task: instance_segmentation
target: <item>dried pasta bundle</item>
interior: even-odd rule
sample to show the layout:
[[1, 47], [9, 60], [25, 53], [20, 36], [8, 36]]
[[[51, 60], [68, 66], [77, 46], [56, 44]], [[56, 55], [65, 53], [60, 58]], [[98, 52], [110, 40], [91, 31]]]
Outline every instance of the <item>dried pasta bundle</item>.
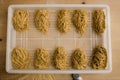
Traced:
[[41, 48], [39, 48], [35, 51], [34, 56], [34, 67], [37, 69], [45, 69], [49, 67], [50, 65], [50, 56], [49, 52], [45, 49]]
[[92, 58], [91, 65], [93, 69], [105, 69], [105, 68], [107, 65], [107, 52], [105, 48], [101, 46], [98, 46], [94, 48], [93, 51]]
[[23, 78], [19, 80], [57, 80], [55, 79], [55, 75], [53, 74], [34, 74], [27, 77], [29, 78], [24, 77], [26, 78], [24, 79]]
[[12, 79], [16, 80], [56, 80], [56, 79], [54, 74], [28, 74], [24, 75], [17, 76], [14, 78], [11, 79], [14, 80]]
[[24, 69], [29, 67], [29, 63], [30, 61], [29, 56], [29, 52], [24, 48], [21, 47], [17, 47], [13, 49], [11, 58], [12, 60], [12, 66], [16, 69]]
[[68, 67], [68, 61], [66, 51], [64, 47], [59, 47], [55, 50], [54, 55], [53, 59], [54, 63], [54, 64], [56, 68], [61, 70], [69, 68]]
[[15, 30], [21, 32], [22, 32], [28, 29], [30, 25], [29, 22], [29, 15], [28, 11], [24, 10], [15, 10], [13, 16], [12, 21], [13, 19], [13, 25]]
[[35, 26], [39, 31], [43, 33], [47, 33], [48, 31], [49, 25], [50, 27], [49, 15], [49, 11], [47, 10], [40, 9], [42, 10], [37, 10], [35, 14], [34, 20]]
[[81, 34], [82, 36], [84, 34], [88, 26], [88, 14], [85, 10], [79, 9], [81, 10], [74, 10], [73, 15], [73, 25], [75, 26], [77, 33]]
[[92, 14], [93, 16], [93, 26], [92, 26], [94, 31], [96, 32], [94, 33], [100, 34], [104, 33], [105, 27], [106, 29], [105, 24], [105, 15], [103, 10], [97, 9], [98, 10], [94, 10]]
[[83, 50], [79, 49], [76, 49], [72, 55], [71, 59], [72, 63], [72, 67], [76, 69], [85, 69], [87, 67], [87, 63], [88, 63], [86, 54]]
[[57, 16], [57, 29], [62, 33], [67, 33], [70, 29], [70, 23], [71, 25], [70, 16], [70, 11], [68, 10], [59, 10]]

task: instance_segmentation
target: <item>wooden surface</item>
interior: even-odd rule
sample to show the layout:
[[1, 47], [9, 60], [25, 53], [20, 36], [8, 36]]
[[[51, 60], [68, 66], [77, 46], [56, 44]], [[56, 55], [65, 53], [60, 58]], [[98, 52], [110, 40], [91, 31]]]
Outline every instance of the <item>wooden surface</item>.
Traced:
[[[0, 0], [0, 80], [24, 80], [22, 79], [26, 80], [30, 80], [33, 78], [29, 79], [27, 78], [33, 76], [33, 74], [13, 74], [8, 74], [5, 70], [5, 60], [6, 50], [5, 52], [6, 48], [6, 32], [7, 26], [6, 28], [7, 24], [7, 9], [10, 4], [46, 4], [51, 3], [49, 4], [56, 3], [60, 3], [60, 4], [64, 3], [69, 4], [70, 2], [70, 4], [74, 3], [79, 4], [83, 1], [84, 1], [88, 4], [108, 4], [110, 6], [111, 12], [111, 25], [112, 41], [112, 57], [113, 69], [111, 73], [107, 74], [81, 74], [81, 76], [82, 76], [84, 80], [120, 80], [120, 60], [119, 62], [120, 56], [120, 45], [119, 47], [120, 43], [120, 37], [119, 39], [120, 31], [120, 26], [119, 28], [120, 22], [120, 9], [119, 11], [120, 5], [120, 0]], [[55, 80], [72, 80], [71, 76], [67, 74], [56, 74], [55, 76]], [[34, 74], [35, 76], [33, 77], [38, 76]], [[2, 42], [1, 40], [2, 38]], [[35, 78], [34, 80], [36, 80]]]

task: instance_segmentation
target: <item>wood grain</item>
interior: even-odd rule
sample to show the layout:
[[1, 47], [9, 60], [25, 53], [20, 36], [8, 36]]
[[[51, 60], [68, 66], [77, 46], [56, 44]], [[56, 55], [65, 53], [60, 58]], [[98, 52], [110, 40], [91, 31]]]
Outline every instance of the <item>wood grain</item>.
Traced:
[[[62, 3], [70, 4], [74, 3], [75, 4], [79, 4], [83, 2], [84, 1], [88, 4], [108, 4], [110, 6], [111, 12], [111, 25], [112, 41], [112, 49], [113, 69], [111, 73], [107, 74], [84, 74], [80, 75], [82, 76], [84, 80], [120, 80], [120, 75], [119, 77], [120, 71], [120, 61], [119, 63], [120, 56], [119, 51], [120, 53], [120, 46], [119, 48], [120, 42], [120, 37], [119, 39], [120, 31], [119, 32], [120, 28], [120, 26], [119, 28], [120, 22], [120, 9], [119, 11], [120, 5], [120, 0], [73, 0], [75, 1], [71, 0], [0, 0], [0, 39], [2, 39], [2, 41], [0, 41], [0, 80], [24, 80], [22, 79], [27, 80], [32, 80], [32, 77], [36, 77], [40, 75], [32, 74], [8, 74], [5, 70], [5, 60], [6, 50], [5, 52], [6, 48], [6, 32], [7, 26], [6, 28], [7, 24], [7, 9], [10, 4], [44, 4], [42, 3], [49, 4], [49, 3], [52, 4], [59, 3], [64, 4]], [[72, 80], [71, 75], [65, 74], [55, 74], [55, 79], [58, 80]], [[45, 78], [44, 80], [46, 80]]]

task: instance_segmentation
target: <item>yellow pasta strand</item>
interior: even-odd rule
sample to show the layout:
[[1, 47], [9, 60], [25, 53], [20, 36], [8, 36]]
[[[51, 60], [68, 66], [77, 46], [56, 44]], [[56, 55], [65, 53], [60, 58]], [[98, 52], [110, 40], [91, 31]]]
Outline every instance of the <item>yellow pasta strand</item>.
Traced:
[[13, 25], [15, 30], [19, 32], [23, 32], [28, 29], [30, 25], [29, 22], [29, 15], [28, 11], [24, 10], [15, 10], [13, 16], [12, 20], [13, 18]]
[[17, 47], [13, 49], [11, 58], [12, 60], [12, 66], [16, 69], [24, 69], [29, 67], [29, 63], [30, 61], [29, 56], [29, 52], [24, 48], [21, 47]]
[[87, 63], [88, 63], [86, 54], [83, 50], [79, 49], [76, 49], [72, 54], [71, 59], [72, 63], [72, 67], [76, 69], [85, 69], [87, 67]]
[[85, 33], [88, 26], [88, 14], [85, 10], [79, 9], [81, 10], [74, 10], [73, 15], [73, 25], [75, 26], [77, 33], [81, 34], [82, 35]]
[[57, 16], [57, 29], [62, 33], [67, 33], [70, 29], [70, 23], [71, 25], [70, 16], [70, 11], [68, 10], [59, 10]]
[[53, 62], [54, 60], [54, 64], [56, 68], [61, 70], [69, 68], [68, 67], [68, 60], [65, 48], [63, 47], [59, 47], [55, 50], [53, 58], [54, 58]]
[[37, 48], [34, 54], [34, 67], [37, 69], [45, 69], [49, 67], [50, 65], [50, 55], [47, 50], [42, 48], [38, 48], [38, 50]]
[[93, 69], [105, 69], [105, 68], [107, 65], [107, 52], [105, 48], [101, 46], [98, 46], [94, 48], [93, 51], [92, 58], [91, 65]]
[[49, 15], [49, 11], [48, 10], [44, 10], [40, 9], [42, 10], [37, 10], [35, 14], [34, 20], [35, 26], [39, 31], [43, 33], [47, 33], [48, 31], [49, 25], [50, 27]]
[[105, 15], [103, 10], [99, 9], [95, 10], [94, 10], [92, 14], [93, 18], [93, 26], [92, 26], [94, 31], [95, 31], [96, 34], [100, 35], [104, 33], [106, 27], [105, 24]]

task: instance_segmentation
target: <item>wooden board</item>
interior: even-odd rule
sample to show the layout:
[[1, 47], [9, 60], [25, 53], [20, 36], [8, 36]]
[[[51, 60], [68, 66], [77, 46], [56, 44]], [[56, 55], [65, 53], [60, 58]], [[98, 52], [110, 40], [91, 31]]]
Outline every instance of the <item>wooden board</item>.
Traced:
[[[88, 4], [108, 4], [110, 6], [111, 12], [111, 25], [112, 41], [112, 51], [113, 55], [112, 53], [113, 58], [111, 59], [113, 59], [112, 64], [113, 62], [113, 71], [111, 73], [107, 74], [84, 74], [80, 75], [82, 76], [84, 80], [120, 80], [120, 75], [119, 77], [120, 71], [120, 67], [119, 69], [120, 64], [119, 60], [120, 58], [120, 54], [119, 56], [120, 49], [119, 44], [120, 46], [120, 40], [119, 36], [120, 34], [120, 30], [119, 32], [120, 28], [119, 26], [120, 24], [120, 9], [119, 11], [120, 5], [120, 0], [114, 0], [116, 1], [112, 0], [73, 0], [75, 1], [71, 0], [51, 0], [53, 1], [49, 0], [0, 0], [0, 39], [3, 39], [1, 40], [3, 41], [0, 40], [0, 80], [24, 80], [22, 79], [29, 80], [34, 80], [32, 79], [37, 78], [41, 75], [31, 74], [10, 74], [6, 73], [5, 68], [5, 60], [6, 50], [5, 52], [6, 48], [6, 34], [7, 18], [7, 9], [10, 4], [38, 4], [45, 3], [43, 4], [50, 3], [66, 3], [66, 4], [70, 3], [70, 4], [74, 3], [79, 4], [83, 1], [84, 1]], [[55, 80], [72, 80], [71, 75], [63, 74], [58, 74], [60, 75], [55, 75]], [[48, 80], [45, 78], [44, 78], [44, 80]], [[46, 76], [48, 75], [44, 76], [45, 77], [48, 77]]]

